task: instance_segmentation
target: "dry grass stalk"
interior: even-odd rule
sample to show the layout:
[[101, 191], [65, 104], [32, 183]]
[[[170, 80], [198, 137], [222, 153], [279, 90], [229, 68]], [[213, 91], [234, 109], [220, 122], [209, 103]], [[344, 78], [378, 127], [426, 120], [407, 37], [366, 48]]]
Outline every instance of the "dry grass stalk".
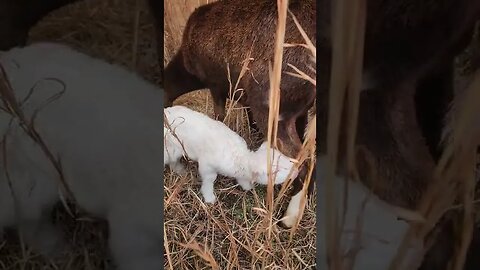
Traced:
[[[290, 242], [298, 227], [299, 223], [302, 218], [306, 203], [305, 196], [312, 177], [313, 169], [316, 163], [316, 119], [316, 114], [308, 122], [308, 126], [306, 130], [306, 134], [304, 136], [304, 141], [301, 149], [296, 158], [297, 161], [296, 168], [298, 168], [308, 160], [309, 164], [307, 175], [302, 188], [302, 195], [300, 203], [300, 210], [299, 217], [290, 232]], [[298, 29], [305, 41], [305, 44], [284, 44], [284, 47], [298, 46], [302, 46], [308, 49], [312, 55], [311, 61], [314, 65], [316, 62], [316, 48], [308, 37], [304, 30], [294, 15], [294, 14], [288, 11]], [[287, 65], [293, 69], [297, 73], [289, 72], [285, 72], [286, 74], [306, 80], [316, 86], [316, 79], [309, 76], [307, 74], [296, 67], [288, 63]], [[283, 197], [284, 193], [291, 183], [291, 181], [287, 181], [287, 183], [283, 184], [281, 189], [274, 204], [274, 208], [278, 207], [279, 200]], [[314, 72], [316, 71], [313, 67], [309, 66]]]
[[337, 215], [338, 211], [336, 203], [337, 199], [335, 197], [336, 192], [333, 183], [335, 172], [338, 148], [338, 142], [340, 123], [341, 110], [346, 87], [345, 77], [343, 75], [345, 70], [345, 52], [342, 34], [344, 30], [345, 6], [345, 0], [339, 0], [334, 3], [332, 18], [332, 65], [330, 85], [329, 105], [327, 133], [327, 159], [324, 196], [324, 201], [326, 208], [324, 219], [326, 231], [324, 237], [327, 249], [327, 259], [329, 262], [329, 267], [333, 269], [339, 269], [341, 265], [341, 256], [339, 248], [339, 242], [340, 234], [337, 230], [338, 224]]
[[[277, 31], [275, 37], [275, 45], [273, 69], [269, 66], [270, 83], [269, 102], [268, 130], [267, 135], [268, 142], [267, 145], [269, 149], [272, 146], [277, 146], [276, 139], [277, 141], [277, 135], [279, 116], [280, 94], [280, 86], [283, 55], [283, 48], [285, 36], [286, 21], [288, 5], [288, 0], [277, 0], [278, 12], [278, 22]], [[267, 241], [270, 241], [271, 237], [272, 220], [274, 203], [273, 202], [273, 185], [274, 181], [272, 175], [271, 166], [272, 164], [270, 151], [267, 151], [268, 175], [269, 179], [267, 187], [267, 194], [268, 222], [267, 229], [268, 227]]]
[[[472, 209], [473, 200], [472, 195], [474, 187], [474, 176], [476, 157], [474, 153], [478, 144], [478, 138], [471, 138], [475, 133], [470, 131], [476, 127], [470, 124], [474, 122], [475, 112], [478, 108], [476, 101], [480, 100], [480, 72], [474, 75], [474, 78], [466, 92], [470, 99], [466, 99], [460, 102], [461, 106], [452, 120], [452, 130], [447, 139], [445, 149], [436, 168], [434, 180], [430, 185], [420, 204], [419, 212], [426, 217], [427, 222], [420, 224], [412, 225], [406, 235], [390, 268], [391, 269], [397, 269], [397, 265], [403, 260], [410, 241], [415, 238], [421, 239], [425, 239], [429, 233], [438, 222], [447, 209], [451, 209], [457, 198], [462, 198], [464, 211], [462, 223], [464, 227], [460, 240], [459, 249], [455, 251], [456, 256], [452, 265], [452, 269], [458, 269], [463, 267], [466, 251], [472, 235], [473, 226]], [[426, 239], [427, 243], [434, 239]], [[416, 260], [417, 264], [421, 260]]]
[[[337, 200], [335, 196], [336, 192], [333, 183], [337, 162], [340, 129], [344, 102], [346, 97], [348, 102], [347, 129], [347, 149], [348, 175], [352, 175], [354, 179], [356, 174], [354, 158], [356, 130], [360, 87], [363, 62], [363, 49], [366, 13], [366, 1], [356, 1], [338, 0], [333, 6], [333, 44], [332, 65], [329, 104], [327, 135], [327, 156], [325, 196], [326, 211], [325, 215], [327, 255], [331, 269], [343, 269], [342, 253], [340, 244], [341, 232], [339, 216], [339, 210], [336, 204]], [[344, 75], [350, 73], [350, 78]]]

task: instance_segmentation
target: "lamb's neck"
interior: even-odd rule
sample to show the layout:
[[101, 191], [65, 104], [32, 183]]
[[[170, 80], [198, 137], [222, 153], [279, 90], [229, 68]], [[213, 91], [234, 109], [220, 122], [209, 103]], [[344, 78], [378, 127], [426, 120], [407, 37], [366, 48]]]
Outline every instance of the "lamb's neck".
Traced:
[[237, 151], [233, 153], [228, 166], [230, 168], [225, 168], [225, 176], [232, 177], [238, 179], [249, 179], [252, 177], [251, 174], [250, 162], [253, 152], [246, 147], [241, 149], [237, 149]]

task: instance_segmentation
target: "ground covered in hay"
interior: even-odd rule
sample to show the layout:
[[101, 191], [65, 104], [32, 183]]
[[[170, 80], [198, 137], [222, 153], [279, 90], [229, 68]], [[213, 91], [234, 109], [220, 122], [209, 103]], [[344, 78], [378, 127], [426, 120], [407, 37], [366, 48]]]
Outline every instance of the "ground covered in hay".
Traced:
[[[266, 187], [259, 187], [249, 192], [242, 191], [232, 179], [218, 179], [214, 187], [219, 200], [213, 207], [202, 204], [195, 164], [189, 164], [189, 175], [181, 177], [165, 170], [164, 196], [165, 269], [311, 269], [315, 264], [315, 243], [316, 239], [314, 195], [307, 205], [300, 226], [290, 240], [290, 230], [285, 230], [276, 225], [271, 226], [271, 237], [264, 221]], [[161, 85], [154, 25], [146, 5], [143, 0], [84, 0], [53, 12], [30, 31], [30, 41], [55, 41], [68, 44], [84, 52], [113, 63], [122, 65], [151, 81]], [[15, 233], [9, 233], [4, 242], [0, 242], [0, 269], [62, 269], [81, 270], [108, 269], [112, 266], [108, 253], [106, 224], [80, 213], [77, 219], [70, 217], [60, 204], [52, 217], [63, 230], [69, 241], [70, 247], [60, 258], [50, 261], [21, 247]], [[170, 58], [178, 46], [185, 21], [196, 6], [208, 1], [186, 0], [182, 1], [166, 1], [165, 63]], [[258, 135], [251, 132], [245, 120], [245, 111], [241, 108], [235, 108], [225, 122], [245, 138], [251, 147], [259, 147]], [[177, 103], [211, 115], [213, 110], [208, 91], [198, 91], [177, 99]], [[282, 200], [273, 218], [280, 218], [286, 206], [287, 200]], [[175, 16], [168, 17], [168, 12], [174, 12]]]

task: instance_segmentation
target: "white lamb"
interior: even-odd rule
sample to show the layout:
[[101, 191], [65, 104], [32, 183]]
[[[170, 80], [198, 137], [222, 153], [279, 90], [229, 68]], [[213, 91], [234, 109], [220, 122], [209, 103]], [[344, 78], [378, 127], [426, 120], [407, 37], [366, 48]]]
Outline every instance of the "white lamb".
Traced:
[[[163, 247], [162, 242], [162, 167], [159, 163], [162, 157], [162, 144], [161, 121], [163, 114], [161, 89], [122, 68], [93, 58], [62, 45], [50, 43], [37, 43], [23, 48], [15, 48], [0, 55], [0, 63], [4, 68], [12, 85], [17, 101], [22, 102], [22, 109], [27, 119], [31, 118], [37, 109], [43, 105], [53, 96], [64, 91], [58, 98], [41, 109], [35, 119], [35, 127], [52, 153], [60, 159], [64, 174], [77, 202], [82, 209], [108, 221], [110, 251], [119, 270], [157, 270], [162, 268]], [[0, 231], [6, 226], [18, 226], [30, 246], [47, 255], [62, 248], [62, 238], [48, 218], [53, 206], [59, 199], [59, 183], [56, 171], [39, 147], [18, 125], [18, 120], [10, 124], [11, 116], [0, 110], [0, 136], [5, 137], [6, 160], [0, 160]], [[6, 172], [14, 189], [9, 188]]]
[[[172, 170], [180, 173], [184, 171], [184, 166], [178, 161], [185, 155], [190, 159], [198, 162], [199, 173], [202, 181], [201, 192], [206, 203], [214, 203], [216, 199], [213, 186], [218, 174], [235, 178], [241, 187], [245, 190], [250, 190], [255, 182], [264, 185], [268, 184], [267, 143], [263, 143], [257, 151], [250, 151], [244, 139], [220, 121], [216, 121], [204, 114], [192, 110], [183, 106], [165, 107], [165, 118], [170, 126], [164, 127], [164, 165], [169, 165]], [[293, 178], [297, 177], [298, 171], [294, 166], [294, 161], [276, 149], [271, 149], [272, 157], [272, 172], [276, 184], [281, 184], [287, 180], [290, 173]]]

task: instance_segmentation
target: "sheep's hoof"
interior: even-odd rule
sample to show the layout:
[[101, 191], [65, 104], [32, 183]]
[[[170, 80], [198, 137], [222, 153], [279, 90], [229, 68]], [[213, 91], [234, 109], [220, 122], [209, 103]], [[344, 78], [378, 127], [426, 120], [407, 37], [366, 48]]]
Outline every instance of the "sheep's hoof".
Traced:
[[227, 115], [223, 112], [220, 112], [214, 111], [213, 116], [214, 119], [218, 121], [224, 121], [224, 120], [226, 116]]

